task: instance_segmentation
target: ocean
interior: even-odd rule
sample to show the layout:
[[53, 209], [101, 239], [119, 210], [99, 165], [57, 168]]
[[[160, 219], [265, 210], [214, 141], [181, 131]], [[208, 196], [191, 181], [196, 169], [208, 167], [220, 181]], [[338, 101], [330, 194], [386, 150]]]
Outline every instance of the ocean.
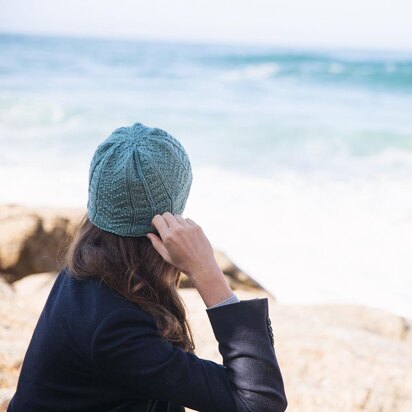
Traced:
[[194, 177], [184, 217], [190, 217], [201, 225], [212, 244], [258, 281], [282, 303], [343, 303], [373, 306], [412, 318], [412, 52], [333, 50], [304, 50], [252, 45], [224, 45], [71, 38], [0, 34], [0, 203], [16, 203], [32, 206], [86, 206], [88, 166], [95, 149], [115, 128], [137, 122], [165, 129], [181, 141], [190, 156]]

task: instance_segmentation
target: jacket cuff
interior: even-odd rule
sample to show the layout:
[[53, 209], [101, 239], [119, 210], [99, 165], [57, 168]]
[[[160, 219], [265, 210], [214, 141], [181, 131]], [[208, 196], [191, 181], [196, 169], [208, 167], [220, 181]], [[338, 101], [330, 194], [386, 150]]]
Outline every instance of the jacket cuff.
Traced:
[[224, 347], [226, 343], [230, 345], [236, 340], [250, 339], [251, 342], [255, 340], [256, 334], [263, 332], [263, 336], [267, 334], [267, 338], [270, 342], [270, 336], [268, 328], [267, 318], [269, 317], [268, 302], [268, 298], [255, 298], [248, 300], [241, 300], [235, 305], [224, 305], [206, 309], [207, 314], [211, 323], [215, 337]]

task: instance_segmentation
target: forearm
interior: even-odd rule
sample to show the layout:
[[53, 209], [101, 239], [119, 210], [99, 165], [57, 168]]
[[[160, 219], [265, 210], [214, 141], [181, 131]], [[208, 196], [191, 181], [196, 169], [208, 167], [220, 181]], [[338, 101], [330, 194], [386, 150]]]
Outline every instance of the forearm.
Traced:
[[220, 268], [216, 264], [216, 267], [210, 269], [207, 274], [203, 274], [199, 273], [191, 276], [195, 287], [202, 298], [207, 308], [214, 306], [231, 297], [235, 295], [234, 294], [228, 282]]

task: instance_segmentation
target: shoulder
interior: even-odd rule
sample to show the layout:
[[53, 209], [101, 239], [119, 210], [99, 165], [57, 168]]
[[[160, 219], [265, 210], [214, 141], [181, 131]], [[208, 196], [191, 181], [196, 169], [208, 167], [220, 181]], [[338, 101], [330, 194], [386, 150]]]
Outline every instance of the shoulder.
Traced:
[[89, 325], [94, 324], [95, 326], [108, 319], [119, 319], [127, 317], [144, 319], [154, 322], [151, 316], [138, 304], [129, 300], [111, 288], [97, 277], [93, 277], [81, 279], [74, 277], [65, 266], [59, 274], [56, 282], [54, 294], [59, 296], [60, 306], [69, 309], [69, 312], [77, 318], [86, 319]]

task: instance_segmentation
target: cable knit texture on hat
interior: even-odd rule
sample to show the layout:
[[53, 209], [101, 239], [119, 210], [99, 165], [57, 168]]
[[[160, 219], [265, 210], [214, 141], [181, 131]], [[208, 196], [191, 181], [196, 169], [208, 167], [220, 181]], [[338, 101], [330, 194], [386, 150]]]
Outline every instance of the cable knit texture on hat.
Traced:
[[151, 223], [154, 216], [168, 211], [173, 214], [182, 214], [190, 191], [192, 180], [192, 169], [187, 153], [180, 142], [164, 130], [157, 128], [150, 128], [138, 122], [129, 127], [121, 127], [115, 130], [108, 138], [99, 145], [92, 159], [89, 172], [89, 185], [87, 211], [89, 220], [96, 226], [106, 231], [125, 236], [143, 236], [150, 232], [158, 233]]

